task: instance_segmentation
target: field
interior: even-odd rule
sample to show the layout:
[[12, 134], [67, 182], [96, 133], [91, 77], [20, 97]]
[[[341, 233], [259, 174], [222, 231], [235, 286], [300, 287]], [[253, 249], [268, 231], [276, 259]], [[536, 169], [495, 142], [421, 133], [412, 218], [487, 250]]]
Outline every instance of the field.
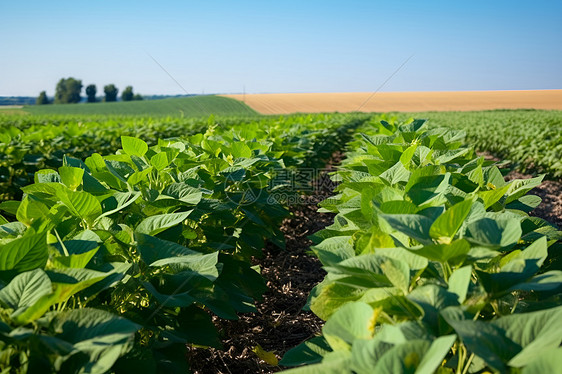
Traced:
[[[41, 372], [140, 373], [269, 373], [285, 370], [289, 373], [554, 373], [562, 363], [562, 248], [560, 184], [562, 173], [562, 110], [515, 110], [431, 112], [438, 97], [386, 103], [396, 112], [381, 114], [356, 112], [368, 94], [349, 94], [350, 100], [328, 102], [322, 108], [305, 98], [297, 108], [294, 101], [245, 101], [252, 109], [233, 99], [211, 96], [143, 102], [60, 105], [14, 109], [28, 114], [0, 114], [0, 371], [7, 373]], [[560, 90], [527, 95], [525, 104], [558, 109]], [[494, 92], [486, 100], [460, 96], [440, 105], [458, 110], [490, 104]], [[346, 113], [265, 116], [255, 113], [287, 111], [354, 111]], [[383, 103], [378, 93], [361, 111]]]
[[258, 112], [264, 114], [316, 113], [321, 112], [352, 112], [356, 111], [371, 112], [389, 112], [396, 111], [409, 112], [442, 111], [474, 111], [498, 109], [533, 109], [562, 110], [562, 90], [538, 90], [534, 91], [476, 91], [454, 92], [408, 92], [346, 93], [263, 94], [225, 95], [243, 102]]
[[26, 106], [21, 109], [24, 112], [39, 115], [47, 114], [52, 115], [56, 114], [75, 115], [120, 115], [153, 116], [192, 117], [207, 117], [212, 114], [217, 115], [252, 115], [256, 113], [244, 104], [238, 101], [223, 97], [210, 95], [208, 96], [197, 96], [182, 98], [173, 98], [158, 100], [137, 101], [104, 103], [51, 105], [33, 106]]

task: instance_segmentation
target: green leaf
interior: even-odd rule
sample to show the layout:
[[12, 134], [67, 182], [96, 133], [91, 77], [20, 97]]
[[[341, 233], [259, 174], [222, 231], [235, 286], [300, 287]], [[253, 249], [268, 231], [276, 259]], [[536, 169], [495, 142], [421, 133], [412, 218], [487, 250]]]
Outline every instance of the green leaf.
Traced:
[[283, 372], [287, 374], [316, 374], [320, 373], [325, 374], [351, 374], [352, 372], [350, 367], [351, 353], [346, 351], [336, 351], [332, 352], [329, 352], [321, 363], [291, 369]]
[[461, 259], [465, 257], [469, 252], [471, 248], [469, 243], [465, 239], [460, 239], [448, 244], [436, 244], [425, 246], [419, 249], [408, 249], [413, 253], [417, 255], [422, 256], [429, 259], [434, 261], [445, 262], [456, 259]]
[[436, 371], [451, 348], [455, 341], [457, 337], [456, 335], [446, 335], [438, 338], [434, 340], [429, 348], [425, 353], [421, 362], [417, 368], [414, 374], [432, 374]]
[[552, 349], [542, 352], [531, 361], [522, 369], [521, 374], [533, 374], [554, 373], [558, 371], [562, 366], [562, 348], [558, 348], [556, 349]]
[[121, 141], [123, 150], [130, 156], [134, 156], [143, 157], [148, 150], [148, 145], [142, 139], [126, 136], [121, 136]]
[[495, 188], [490, 190], [484, 191], [478, 191], [478, 195], [482, 200], [486, 210], [500, 200], [506, 193], [510, 186], [507, 185], [500, 188]]
[[141, 193], [137, 191], [122, 192], [116, 191], [113, 195], [102, 201], [102, 206], [104, 213], [99, 215], [98, 219], [105, 217], [120, 211], [130, 205], [138, 199], [141, 195]]
[[148, 235], [136, 232], [135, 234], [135, 238], [141, 258], [146, 264], [152, 264], [159, 260], [180, 256], [197, 255], [203, 255], [200, 253], [192, 250], [179, 244], [164, 240]]
[[348, 258], [354, 257], [355, 253], [351, 239], [351, 236], [337, 236], [323, 240], [320, 244], [311, 247], [311, 249], [323, 264], [326, 265], [336, 264]]
[[[521, 347], [506, 337], [504, 330], [490, 323], [480, 321], [466, 320], [454, 320], [445, 315], [443, 316], [446, 320], [459, 336], [459, 337], [466, 347], [478, 357], [485, 361], [490, 367], [500, 372], [506, 372], [506, 364], [508, 360], [520, 351]], [[517, 325], [518, 330], [522, 325]]]
[[25, 234], [21, 237], [4, 244], [0, 244], [0, 270], [13, 270], [20, 272], [31, 270], [44, 266], [47, 262], [48, 256], [46, 234], [45, 232], [36, 234], [33, 230], [28, 229]]
[[285, 366], [296, 366], [304, 364], [314, 364], [320, 362], [325, 355], [331, 351], [331, 349], [326, 340], [323, 336], [318, 336], [302, 343], [286, 352], [279, 364]]
[[518, 179], [512, 180], [509, 184], [509, 188], [506, 194], [507, 196], [505, 204], [509, 204], [509, 203], [518, 199], [524, 195], [529, 191], [534, 188], [540, 185], [545, 175], [541, 175], [541, 176], [529, 179]]
[[[358, 374], [376, 373], [385, 374], [407, 374], [414, 373], [416, 368], [420, 366], [426, 353], [430, 348], [430, 342], [425, 340], [412, 340], [401, 344], [397, 345], [385, 352], [376, 365], [371, 371], [364, 371]], [[428, 362], [428, 366], [433, 365], [433, 362]]]
[[429, 232], [433, 223], [432, 220], [424, 216], [415, 214], [383, 214], [380, 216], [387, 221], [392, 228], [413, 238], [424, 244], [430, 244], [432, 243]]
[[61, 166], [58, 170], [60, 177], [62, 183], [71, 190], [75, 191], [82, 184], [84, 173], [84, 169], [74, 167], [66, 166]]
[[353, 302], [343, 306], [327, 321], [322, 330], [325, 338], [332, 349], [336, 350], [350, 350], [352, 344], [355, 339], [370, 339], [374, 332], [374, 320], [373, 322], [374, 313], [373, 309], [367, 304], [359, 302]]
[[529, 313], [515, 314], [499, 318], [491, 322], [491, 323], [505, 331], [504, 335], [523, 349], [511, 358], [509, 362], [509, 366], [521, 367], [531, 362], [544, 351], [560, 347], [562, 340], [562, 336], [559, 331], [562, 331], [562, 306]]
[[80, 352], [84, 355], [72, 355], [62, 358], [62, 369], [68, 360], [79, 372], [90, 373], [102, 373], [109, 372], [118, 358], [123, 356], [133, 348], [134, 334], [142, 327], [124, 318], [116, 316], [106, 311], [89, 308], [81, 308], [57, 314], [51, 325], [51, 329], [56, 332], [55, 337], [66, 341], [74, 345], [76, 353]]
[[135, 229], [136, 233], [151, 235], [155, 235], [169, 228], [180, 224], [188, 217], [192, 210], [184, 212], [165, 214], [152, 216], [144, 219]]
[[160, 152], [151, 157], [150, 162], [151, 164], [156, 170], [161, 171], [165, 168], [170, 164], [170, 160], [169, 162], [166, 152]]
[[61, 200], [70, 210], [74, 215], [85, 221], [88, 225], [92, 225], [94, 221], [102, 212], [101, 204], [99, 202], [94, 196], [87, 192], [83, 191], [61, 191], [58, 195]]
[[20, 314], [33, 305], [43, 296], [52, 293], [52, 287], [50, 279], [44, 271], [40, 269], [24, 272], [14, 277], [10, 283], [0, 291], [0, 301], [4, 307], [13, 309], [12, 318]]
[[191, 205], [197, 205], [202, 197], [202, 190], [192, 187], [185, 183], [174, 183], [167, 185], [157, 200], [166, 199], [171, 198], [182, 202]]
[[492, 248], [492, 249], [507, 248], [517, 243], [522, 233], [521, 225], [519, 219], [494, 219], [485, 217], [472, 222], [467, 225], [467, 231], [465, 235], [466, 239], [475, 244]]
[[449, 278], [449, 285], [448, 290], [458, 296], [458, 302], [462, 304], [465, 301], [469, 286], [471, 278], [472, 270], [472, 266], [464, 266], [454, 271]]
[[405, 297], [414, 302], [423, 308], [425, 314], [422, 320], [435, 328], [437, 328], [439, 324], [439, 311], [447, 307], [460, 305], [459, 304], [457, 295], [440, 286], [433, 284], [428, 284], [414, 288], [410, 294]]
[[450, 243], [460, 228], [470, 212], [473, 202], [470, 200], [466, 200], [452, 206], [452, 207], [446, 210], [445, 213], [439, 216], [432, 225], [429, 232], [431, 237], [442, 243]]

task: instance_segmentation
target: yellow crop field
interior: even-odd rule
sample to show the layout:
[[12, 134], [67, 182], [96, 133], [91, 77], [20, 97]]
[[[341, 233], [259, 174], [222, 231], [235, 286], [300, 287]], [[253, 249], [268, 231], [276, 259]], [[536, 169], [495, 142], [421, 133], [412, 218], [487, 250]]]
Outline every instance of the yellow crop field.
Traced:
[[253, 109], [264, 114], [275, 114], [329, 112], [351, 112], [355, 111], [372, 112], [405, 111], [409, 112], [430, 111], [462, 111], [504, 109], [537, 109], [562, 110], [562, 90], [522, 90], [520, 91], [464, 91], [442, 92], [379, 92], [374, 94], [366, 92], [358, 93], [312, 93], [224, 95], [228, 97], [243, 101]]

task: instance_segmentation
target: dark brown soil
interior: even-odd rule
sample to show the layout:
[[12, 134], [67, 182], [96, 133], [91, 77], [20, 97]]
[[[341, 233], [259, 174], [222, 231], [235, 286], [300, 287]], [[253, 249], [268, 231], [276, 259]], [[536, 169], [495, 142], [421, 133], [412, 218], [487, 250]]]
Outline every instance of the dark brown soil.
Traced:
[[[289, 349], [320, 333], [324, 322], [311, 312], [303, 311], [309, 293], [314, 286], [323, 280], [325, 273], [316, 257], [307, 253], [312, 242], [306, 237], [333, 223], [333, 214], [318, 213], [317, 203], [323, 199], [332, 195], [334, 184], [327, 181], [327, 173], [322, 173], [320, 181], [316, 181], [317, 187], [312, 195], [302, 196], [300, 203], [290, 206], [292, 217], [284, 221], [281, 228], [286, 240], [286, 250], [281, 250], [270, 244], [265, 247], [263, 258], [254, 260], [254, 264], [261, 266], [261, 273], [266, 280], [269, 290], [264, 296], [264, 301], [257, 304], [257, 312], [238, 315], [240, 319], [235, 321], [216, 319], [215, 324], [224, 335], [223, 344], [225, 350], [188, 348], [188, 358], [193, 372], [201, 374], [236, 373], [271, 373], [281, 371], [280, 367], [270, 365], [259, 359], [252, 349], [258, 345], [268, 352], [274, 352], [279, 360]], [[342, 155], [336, 152], [325, 171], [333, 171], [333, 165], [340, 162]]]

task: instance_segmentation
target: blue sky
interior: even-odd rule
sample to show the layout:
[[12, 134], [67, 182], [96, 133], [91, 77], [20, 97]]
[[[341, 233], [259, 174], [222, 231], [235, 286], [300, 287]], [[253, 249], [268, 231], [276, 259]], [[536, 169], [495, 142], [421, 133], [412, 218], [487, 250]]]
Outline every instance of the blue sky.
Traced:
[[[19, 95], [36, 96], [42, 89], [52, 96], [58, 79], [71, 76], [82, 80], [84, 85], [95, 83], [99, 93], [105, 84], [113, 83], [121, 89], [131, 84], [137, 93], [147, 94], [217, 93], [239, 93], [292, 92], [370, 92], [375, 90], [409, 58], [414, 55], [383, 87], [382, 91], [493, 90], [504, 89], [562, 89], [562, 1], [315, 1], [128, 1], [0, 1], [0, 96]], [[154, 58], [183, 88], [179, 87], [150, 56]]]

